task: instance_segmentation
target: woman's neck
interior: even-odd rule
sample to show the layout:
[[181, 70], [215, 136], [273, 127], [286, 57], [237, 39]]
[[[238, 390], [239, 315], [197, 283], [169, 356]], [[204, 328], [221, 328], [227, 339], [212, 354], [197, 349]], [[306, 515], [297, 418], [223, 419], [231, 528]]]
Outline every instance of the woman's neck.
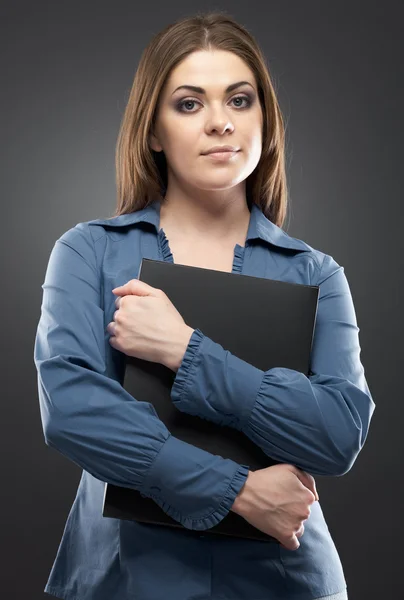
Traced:
[[233, 201], [214, 208], [203, 206], [197, 202], [185, 201], [170, 199], [166, 197], [160, 204], [160, 229], [178, 233], [183, 237], [191, 239], [200, 238], [216, 240], [221, 239], [233, 240], [236, 238], [245, 239], [250, 221], [250, 212], [246, 201]]

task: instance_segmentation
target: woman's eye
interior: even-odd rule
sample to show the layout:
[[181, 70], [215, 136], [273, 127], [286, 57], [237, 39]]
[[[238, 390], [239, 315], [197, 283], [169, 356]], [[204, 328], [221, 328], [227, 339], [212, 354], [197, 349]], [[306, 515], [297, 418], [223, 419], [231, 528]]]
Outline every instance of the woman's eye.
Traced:
[[[185, 107], [189, 107], [190, 104], [200, 104], [200, 102], [196, 100], [192, 99], [184, 99], [177, 104], [177, 110], [180, 112], [194, 112], [196, 111], [186, 109]], [[251, 100], [248, 96], [238, 96], [234, 97], [231, 101], [237, 101], [236, 108], [247, 108], [251, 106]], [[246, 101], [246, 105], [242, 106], [242, 100]]]

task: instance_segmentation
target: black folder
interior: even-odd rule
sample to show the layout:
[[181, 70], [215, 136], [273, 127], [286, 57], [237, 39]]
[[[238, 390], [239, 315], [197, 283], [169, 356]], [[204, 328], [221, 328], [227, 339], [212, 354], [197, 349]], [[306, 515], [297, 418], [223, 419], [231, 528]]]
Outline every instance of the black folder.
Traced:
[[[310, 375], [310, 357], [317, 311], [319, 287], [208, 269], [149, 259], [142, 259], [138, 279], [164, 291], [182, 316], [186, 324], [200, 331], [241, 359], [264, 371], [277, 367], [286, 367]], [[252, 471], [280, 463], [268, 456], [243, 433], [231, 427], [223, 426], [177, 410], [171, 399], [171, 389], [177, 373], [160, 364], [126, 356], [123, 386], [136, 400], [150, 402], [173, 436], [209, 452], [245, 465]], [[103, 516], [137, 521], [153, 525], [175, 527], [199, 535], [201, 532], [188, 529], [165, 513], [152, 498], [148, 498], [135, 489], [105, 484]], [[279, 542], [252, 525], [237, 513], [231, 511], [216, 526], [203, 531], [204, 534], [232, 536], [270, 542]]]

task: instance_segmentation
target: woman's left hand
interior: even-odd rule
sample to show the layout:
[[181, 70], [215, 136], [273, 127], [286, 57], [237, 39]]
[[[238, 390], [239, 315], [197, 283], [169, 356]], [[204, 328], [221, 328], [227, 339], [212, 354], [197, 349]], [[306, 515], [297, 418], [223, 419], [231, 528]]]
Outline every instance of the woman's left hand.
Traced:
[[118, 297], [115, 302], [118, 309], [114, 312], [113, 321], [108, 324], [107, 330], [111, 335], [109, 342], [114, 348], [130, 356], [153, 362], [160, 363], [176, 371], [179, 367], [194, 329], [186, 325], [181, 315], [163, 291], [136, 279], [132, 279], [125, 284], [112, 290]]

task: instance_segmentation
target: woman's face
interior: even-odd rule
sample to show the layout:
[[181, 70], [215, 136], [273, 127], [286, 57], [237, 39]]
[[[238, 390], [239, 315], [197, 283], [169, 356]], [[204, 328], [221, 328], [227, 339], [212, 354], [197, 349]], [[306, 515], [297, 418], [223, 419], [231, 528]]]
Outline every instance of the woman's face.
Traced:
[[[168, 168], [168, 185], [173, 185], [173, 179], [195, 188], [207, 190], [218, 190], [233, 187], [246, 179], [255, 168], [261, 157], [263, 116], [254, 75], [243, 60], [231, 52], [215, 50], [211, 51], [198, 51], [189, 55], [173, 70], [162, 91], [157, 110], [154, 134], [150, 136], [151, 147], [156, 151], [164, 150]], [[208, 150], [217, 145], [233, 145], [240, 150], [223, 161], [205, 154]], [[184, 85], [201, 87], [205, 92], [188, 89], [176, 89]], [[248, 82], [227, 91], [227, 87], [240, 82]]]

